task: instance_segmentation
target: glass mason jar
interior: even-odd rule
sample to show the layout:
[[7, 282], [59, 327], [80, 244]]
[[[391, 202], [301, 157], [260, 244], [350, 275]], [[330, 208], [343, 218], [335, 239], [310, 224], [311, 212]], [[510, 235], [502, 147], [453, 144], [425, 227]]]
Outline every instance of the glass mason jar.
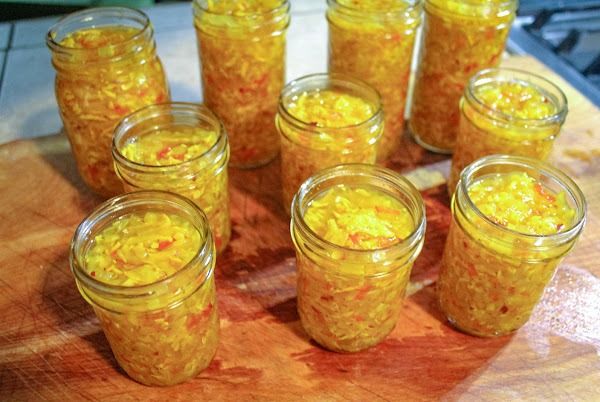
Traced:
[[[170, 191], [185, 196], [197, 204], [207, 214], [218, 253], [224, 250], [230, 238], [231, 228], [229, 205], [227, 164], [229, 159], [229, 148], [227, 136], [219, 119], [204, 105], [190, 103], [175, 102], [148, 106], [124, 118], [115, 129], [113, 141], [112, 153], [117, 174], [121, 179], [126, 191], [134, 191], [142, 189], [150, 189]], [[183, 153], [167, 160], [170, 151]], [[199, 152], [193, 153], [194, 147], [203, 146]], [[161, 163], [161, 155], [165, 161]], [[189, 157], [183, 154], [189, 153]]]
[[[462, 169], [475, 160], [487, 155], [502, 154], [525, 156], [544, 161], [550, 154], [554, 141], [559, 134], [567, 114], [567, 100], [563, 92], [556, 85], [541, 77], [524, 71], [503, 68], [482, 70], [470, 79], [460, 103], [461, 118], [456, 145], [453, 156], [448, 188], [451, 195], [454, 191]], [[546, 111], [540, 115], [543, 105]], [[515, 98], [515, 103], [506, 103]]]
[[500, 63], [517, 5], [517, 0], [495, 0], [482, 2], [478, 0], [461, 1], [457, 0], [425, 0], [425, 17], [419, 63], [415, 83], [409, 125], [412, 135], [419, 144], [431, 151], [442, 153], [451, 153], [454, 148], [459, 126], [459, 101], [469, 78], [476, 72], [482, 69], [496, 66]]
[[52, 54], [52, 62], [56, 71], [55, 90], [60, 113], [77, 164], [78, 170], [84, 181], [92, 190], [106, 197], [122, 193], [122, 186], [114, 172], [110, 149], [113, 129], [122, 117], [144, 106], [169, 100], [168, 86], [161, 62], [156, 53], [152, 27], [147, 16], [140, 11], [126, 8], [108, 7], [89, 9], [73, 13], [63, 18], [48, 31], [46, 42]]
[[[364, 163], [375, 164], [377, 155], [378, 143], [383, 133], [383, 114], [379, 93], [364, 82], [338, 74], [316, 74], [300, 78], [286, 85], [281, 94], [276, 122], [281, 138], [281, 176], [284, 208], [289, 211], [292, 199], [303, 181], [321, 169], [344, 163]], [[314, 94], [324, 90], [329, 90], [353, 96], [367, 103], [374, 112], [370, 117], [360, 123], [341, 127], [320, 127], [312, 121], [304, 121], [297, 118], [290, 112], [290, 107], [301, 94]]]
[[[146, 385], [171, 385], [190, 379], [209, 365], [217, 349], [219, 333], [219, 324], [214, 276], [215, 258], [214, 244], [205, 214], [194, 204], [180, 195], [159, 191], [142, 191], [112, 198], [100, 206], [79, 225], [71, 242], [70, 263], [80, 293], [93, 308], [119, 365], [135, 380]], [[89, 272], [86, 257], [92, 246], [99, 231], [128, 214], [148, 212], [161, 212], [176, 215], [189, 222], [199, 232], [201, 241], [191, 261], [174, 274], [158, 281], [140, 286], [119, 286], [99, 281], [93, 271]]]
[[248, 168], [264, 165], [276, 157], [279, 151], [279, 140], [274, 123], [278, 97], [285, 81], [285, 36], [290, 20], [288, 0], [276, 0], [254, 4], [248, 7], [246, 3], [226, 2], [214, 2], [206, 0], [194, 0], [194, 19], [200, 58], [203, 95], [204, 102], [222, 120], [230, 138], [231, 148], [231, 165], [235, 167]]
[[[426, 224], [424, 205], [420, 194], [410, 182], [391, 170], [369, 165], [349, 164], [322, 170], [304, 182], [294, 198], [292, 206], [291, 234], [296, 250], [298, 309], [302, 324], [308, 335], [325, 348], [341, 352], [354, 352], [370, 347], [382, 341], [395, 327], [414, 261], [422, 249]], [[405, 239], [384, 248], [361, 250], [339, 246], [320, 237], [308, 226], [304, 218], [308, 205], [326, 191], [341, 184], [356, 188], [375, 189], [395, 198], [405, 206], [413, 221], [412, 232]]]
[[347, 0], [328, 0], [327, 18], [329, 25], [329, 72], [340, 73], [362, 79], [379, 91], [385, 113], [385, 127], [378, 151], [378, 161], [385, 161], [397, 150], [404, 130], [404, 113], [416, 31], [421, 22], [422, 9], [420, 0], [399, 0], [392, 2], [391, 8], [374, 5], [368, 2], [361, 3]]
[[[540, 299], [546, 286], [553, 276], [560, 261], [573, 247], [584, 226], [586, 204], [583, 194], [574, 182], [562, 172], [542, 162], [529, 158], [504, 155], [493, 155], [479, 159], [463, 170], [452, 201], [452, 219], [442, 261], [437, 287], [439, 305], [449, 322], [459, 329], [470, 334], [486, 337], [508, 334], [520, 328], [529, 318], [533, 309]], [[537, 180], [545, 189], [544, 194], [554, 193], [556, 198], [563, 192], [567, 205], [574, 211], [571, 224], [558, 233], [543, 235], [524, 234], [496, 223], [475, 206], [468, 192], [473, 183], [482, 178], [510, 172], [524, 172]]]

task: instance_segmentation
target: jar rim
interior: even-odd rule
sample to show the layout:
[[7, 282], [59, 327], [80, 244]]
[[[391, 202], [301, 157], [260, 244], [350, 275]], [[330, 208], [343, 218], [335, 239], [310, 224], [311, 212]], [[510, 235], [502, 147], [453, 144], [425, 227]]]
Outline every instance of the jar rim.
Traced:
[[366, 12], [380, 16], [393, 16], [396, 14], [400, 13], [404, 14], [405, 12], [410, 11], [417, 8], [422, 4], [423, 0], [397, 0], [398, 5], [402, 5], [404, 7], [390, 8], [367, 8], [357, 7], [350, 4], [346, 4], [341, 0], [327, 0], [328, 7], [335, 7], [352, 12]]
[[[558, 123], [562, 124], [567, 116], [568, 110], [568, 101], [563, 91], [555, 84], [549, 80], [539, 75], [518, 69], [500, 67], [502, 68], [489, 68], [481, 70], [471, 77], [465, 89], [464, 98], [470, 103], [476, 107], [481, 114], [482, 111], [496, 121], [512, 123], [517, 123], [523, 126], [530, 127], [535, 127]], [[533, 88], [548, 97], [558, 110], [553, 114], [544, 118], [520, 118], [495, 109], [485, 103], [477, 96], [476, 89], [480, 86], [491, 82], [514, 82], [523, 84]]]
[[[480, 158], [463, 169], [453, 199], [452, 204], [459, 197], [465, 200], [469, 209], [475, 212], [476, 216], [484, 222], [500, 232], [524, 239], [534, 240], [565, 242], [575, 237], [582, 229], [586, 220], [586, 200], [579, 186], [568, 176], [560, 170], [544, 162], [531, 158], [519, 156], [495, 154]], [[520, 232], [501, 225], [493, 221], [478, 208], [469, 195], [468, 191], [476, 173], [482, 169], [494, 165], [505, 166], [513, 165], [516, 169], [525, 168], [534, 170], [545, 176], [551, 178], [558, 183], [563, 190], [567, 192], [575, 204], [576, 216], [569, 228], [561, 232], [549, 234], [532, 234]]]
[[206, 0], [193, 0], [193, 5], [194, 9], [201, 10], [199, 11], [217, 16], [224, 16], [238, 18], [253, 18], [257, 16], [265, 16], [271, 14], [277, 14], [282, 11], [289, 9], [290, 5], [289, 0], [281, 0], [279, 5], [275, 7], [267, 9], [263, 11], [256, 12], [252, 12], [247, 14], [238, 15], [230, 13], [224, 13], [216, 12], [209, 10], [208, 3]]
[[[112, 146], [112, 154], [115, 161], [152, 172], [153, 171], [162, 173], [166, 171], [183, 167], [188, 166], [217, 152], [221, 151], [226, 152], [228, 144], [228, 138], [224, 126], [222, 122], [211, 109], [204, 104], [188, 102], [168, 102], [158, 104], [148, 105], [129, 114], [122, 118], [113, 131]], [[121, 151], [122, 146], [121, 141], [128, 131], [137, 125], [147, 120], [163, 116], [172, 116], [174, 112], [184, 115], [193, 115], [202, 121], [210, 124], [217, 133], [217, 137], [214, 143], [210, 147], [200, 154], [188, 160], [166, 165], [152, 165], [134, 161], [126, 157]], [[163, 126], [154, 127], [152, 131], [168, 128], [171, 124], [166, 124]]]
[[[46, 44], [52, 51], [71, 53], [82, 53], [108, 46], [118, 46], [133, 42], [138, 39], [143, 37], [152, 31], [152, 25], [148, 16], [142, 11], [137, 9], [126, 7], [95, 7], [74, 12], [61, 18], [48, 29], [46, 36]], [[97, 18], [102, 16], [114, 16], [139, 23], [140, 26], [136, 33], [119, 43], [92, 48], [80, 48], [64, 46], [55, 37], [58, 29], [65, 26], [70, 23], [78, 21], [89, 23], [93, 22], [95, 17]], [[88, 28], [96, 27], [92, 23]], [[74, 32], [77, 30], [71, 30], [68, 32]], [[80, 27], [76, 29], [81, 29], [85, 27]]]
[[[290, 22], [290, 4], [289, 0], [282, 0], [278, 6], [263, 11], [237, 15], [233, 13], [220, 13], [209, 10], [207, 0], [193, 0], [192, 5], [194, 17], [194, 25], [196, 29], [212, 36], [235, 33], [241, 34], [248, 33], [257, 34], [260, 36], [278, 36], [284, 33], [289, 26]], [[267, 32], [259, 32], [267, 27], [272, 29]], [[215, 32], [205, 29], [204, 25], [211, 27]], [[204, 14], [208, 15], [208, 19], [201, 19]]]
[[[143, 190], [116, 196], [102, 203], [86, 216], [76, 229], [70, 244], [69, 262], [73, 273], [76, 279], [95, 291], [112, 297], [129, 298], [142, 298], [155, 295], [162, 286], [170, 283], [175, 279], [191, 272], [195, 266], [202, 266], [202, 273], [207, 279], [215, 268], [208, 263], [213, 258], [214, 248], [208, 219], [204, 211], [187, 198], [177, 194], [159, 190]], [[162, 205], [169, 205], [169, 206], [189, 214], [199, 220], [194, 225], [204, 240], [195, 256], [178, 270], [172, 274], [157, 281], [142, 285], [130, 286], [115, 285], [101, 281], [88, 274], [84, 268], [86, 263], [81, 259], [85, 253], [79, 252], [94, 239], [88, 237], [97, 226], [103, 227], [108, 223], [135, 210], [136, 207], [144, 206], [148, 207]]]
[[[364, 258], [368, 256], [382, 254], [394, 256], [404, 254], [408, 251], [417, 247], [422, 240], [426, 229], [426, 214], [424, 204], [419, 191], [408, 179], [389, 169], [373, 165], [358, 163], [337, 165], [320, 171], [304, 181], [292, 200], [291, 211], [292, 221], [291, 219], [292, 239], [296, 242], [294, 232], [296, 228], [313, 244], [317, 245], [316, 250], [325, 248], [343, 252], [347, 255], [357, 258]], [[403, 200], [398, 200], [410, 211], [415, 223], [412, 232], [405, 238], [384, 248], [370, 249], [355, 249], [338, 245], [319, 236], [304, 220], [304, 205], [326, 190], [318, 192], [306, 201], [305, 198], [311, 195], [309, 191], [313, 188], [323, 185], [329, 181], [344, 177], [361, 177], [374, 179], [392, 186], [402, 194], [408, 197], [414, 205], [409, 205]]]
[[467, 13], [448, 10], [448, 8], [441, 5], [439, 0], [424, 0], [425, 10], [432, 8], [437, 9], [450, 14], [471, 17], [477, 17], [486, 16], [490, 13], [481, 12], [490, 10], [490, 6], [497, 11], [496, 16], [499, 17], [511, 17], [516, 11], [518, 4], [518, 0], [491, 1], [483, 2], [479, 0], [451, 0], [452, 3], [458, 4], [463, 6], [465, 5], [478, 11], [478, 13]]
[[[373, 125], [379, 120], [383, 119], [383, 110], [380, 92], [362, 80], [339, 73], [317, 73], [306, 75], [293, 80], [286, 84], [279, 97], [278, 114], [289, 124], [302, 131], [317, 134], [314, 130], [326, 130], [332, 132], [340, 132], [367, 126]], [[369, 118], [361, 122], [345, 126], [333, 127], [319, 127], [304, 121], [294, 116], [288, 109], [286, 99], [298, 93], [310, 91], [319, 91], [328, 88], [339, 86], [343, 88], [356, 90], [361, 92], [372, 98], [372, 100], [360, 98], [372, 104], [375, 110]]]

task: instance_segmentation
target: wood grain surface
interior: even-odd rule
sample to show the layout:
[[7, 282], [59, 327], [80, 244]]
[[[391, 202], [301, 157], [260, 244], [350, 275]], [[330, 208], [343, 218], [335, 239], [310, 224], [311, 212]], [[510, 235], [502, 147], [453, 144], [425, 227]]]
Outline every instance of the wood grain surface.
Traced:
[[420, 186], [427, 206], [428, 227], [425, 246], [413, 272], [410, 292], [395, 330], [382, 344], [357, 354], [338, 354], [323, 350], [310, 341], [302, 330], [296, 310], [295, 261], [288, 220], [280, 204], [279, 162], [251, 171], [231, 170], [232, 242], [217, 263], [217, 283], [222, 332], [219, 350], [210, 367], [186, 384], [165, 388], [149, 388], [132, 381], [118, 367], [93, 312], [78, 293], [68, 266], [68, 244], [76, 226], [101, 200], [87, 190], [77, 174], [66, 139], [60, 135], [6, 144], [0, 147], [0, 319], [0, 400], [28, 401], [37, 400], [69, 401], [74, 400], [240, 400], [356, 400], [371, 401], [456, 399], [496, 401], [521, 400], [600, 400], [600, 279], [600, 180], [600, 112], [566, 83], [530, 58], [511, 58], [505, 64], [540, 73], [559, 84], [567, 94], [570, 112], [551, 161], [574, 178], [587, 197], [589, 218], [584, 234], [572, 254], [565, 260], [528, 324], [514, 335], [492, 339], [478, 339], [451, 329], [435, 307], [433, 287], [450, 218], [444, 179], [450, 165], [447, 158], [427, 153], [408, 139], [390, 167], [406, 174]]

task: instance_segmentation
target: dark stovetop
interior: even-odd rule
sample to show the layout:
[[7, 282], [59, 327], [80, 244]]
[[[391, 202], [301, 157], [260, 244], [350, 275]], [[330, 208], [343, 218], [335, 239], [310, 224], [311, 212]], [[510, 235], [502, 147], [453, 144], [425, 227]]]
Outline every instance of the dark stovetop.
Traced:
[[522, 0], [519, 8], [518, 15], [511, 31], [507, 47], [510, 52], [521, 54], [525, 53], [533, 55], [562, 76], [600, 108], [600, 0]]

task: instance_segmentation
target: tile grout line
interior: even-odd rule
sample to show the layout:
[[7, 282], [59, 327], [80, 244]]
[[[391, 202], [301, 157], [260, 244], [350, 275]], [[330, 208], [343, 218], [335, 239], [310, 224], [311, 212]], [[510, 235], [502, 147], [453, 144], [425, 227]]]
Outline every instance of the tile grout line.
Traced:
[[2, 64], [0, 68], [0, 92], [1, 92], [3, 85], [4, 78], [8, 61], [9, 55], [11, 48], [15, 27], [14, 23], [11, 23], [8, 37], [8, 41], [7, 46], [5, 50], [5, 56], [2, 62]]

